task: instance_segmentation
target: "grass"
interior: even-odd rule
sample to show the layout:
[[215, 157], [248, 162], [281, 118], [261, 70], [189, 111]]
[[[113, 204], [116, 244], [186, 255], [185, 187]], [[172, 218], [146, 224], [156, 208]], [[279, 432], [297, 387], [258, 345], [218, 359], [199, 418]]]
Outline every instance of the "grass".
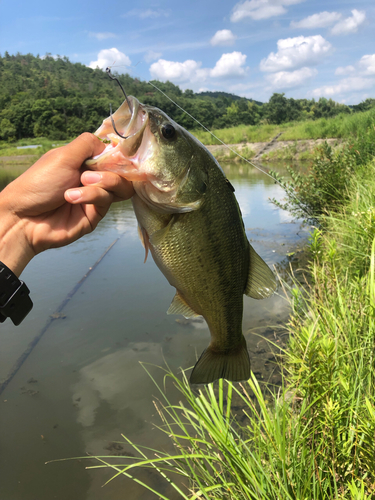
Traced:
[[[249, 142], [268, 142], [280, 132], [280, 126], [276, 125], [239, 125], [239, 126], [216, 130], [212, 131], [218, 138], [227, 144], [237, 144]], [[201, 130], [194, 129], [192, 132], [204, 145], [216, 145], [221, 143], [208, 132]]]
[[[345, 278], [335, 292], [332, 288], [327, 290], [328, 278], [334, 271], [332, 258], [314, 275], [317, 295], [307, 301], [298, 291], [293, 292], [294, 315], [289, 328], [296, 332], [284, 361], [289, 384], [276, 392], [261, 387], [253, 375], [245, 384], [236, 385], [220, 381], [216, 387], [212, 384], [196, 393], [191, 388], [184, 373], [181, 379], [170, 373], [166, 374], [180, 390], [183, 402], [173, 406], [161, 390], [163, 401], [157, 405], [161, 420], [160, 431], [166, 433], [175, 445], [176, 453], [172, 455], [155, 450], [138, 447], [124, 437], [125, 441], [132, 446], [137, 458], [122, 457], [118, 463], [110, 464], [106, 457], [100, 457], [101, 467], [111, 467], [115, 473], [112, 479], [121, 474], [134, 479], [137, 467], [150, 467], [159, 472], [174, 488], [182, 499], [294, 499], [371, 498], [375, 493], [375, 412], [374, 399], [375, 379], [374, 364], [375, 330], [374, 301], [375, 249], [373, 249], [370, 273], [352, 285]], [[314, 252], [321, 252], [322, 243], [316, 234]], [[181, 482], [170, 479], [176, 473], [180, 476]], [[236, 397], [236, 411], [232, 410], [231, 403]], [[166, 496], [153, 492], [160, 497], [167, 500]], [[238, 406], [242, 407], [238, 416]]]
[[[4, 141], [0, 141], [0, 158], [6, 156], [26, 156], [31, 155], [39, 157], [51, 149], [64, 144], [68, 141], [60, 142], [62, 141], [54, 141], [49, 139], [43, 138], [32, 138], [30, 139], [23, 139], [17, 142], [11, 143]], [[37, 148], [23, 149], [17, 149], [17, 147], [22, 146], [29, 146], [32, 145], [41, 145]]]
[[279, 140], [292, 140], [315, 139], [335, 138], [346, 139], [358, 136], [375, 123], [375, 107], [367, 112], [350, 114], [341, 114], [329, 119], [322, 118], [314, 121], [310, 121], [298, 122], [293, 124], [289, 124], [282, 135]]
[[[359, 136], [375, 123], [375, 108], [368, 111], [360, 113], [349, 114], [341, 114], [329, 119], [322, 118], [314, 121], [293, 122], [276, 125], [265, 124], [249, 126], [242, 125], [225, 129], [211, 131], [220, 139], [227, 144], [237, 144], [247, 142], [268, 142], [279, 133], [283, 133], [277, 140], [282, 141], [311, 140], [331, 138], [347, 139]], [[191, 132], [204, 144], [209, 145], [220, 144], [212, 135], [205, 131], [195, 130]]]

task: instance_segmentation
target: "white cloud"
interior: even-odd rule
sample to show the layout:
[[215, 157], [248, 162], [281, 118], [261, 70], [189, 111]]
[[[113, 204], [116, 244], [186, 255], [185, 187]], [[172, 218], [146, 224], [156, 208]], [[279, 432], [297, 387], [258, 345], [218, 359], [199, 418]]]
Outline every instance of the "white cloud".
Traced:
[[160, 59], [150, 66], [150, 73], [153, 79], [157, 79], [163, 81], [169, 80], [176, 83], [180, 83], [190, 81], [194, 81], [198, 79], [198, 75], [200, 74], [204, 77], [200, 68], [201, 63], [193, 60], [187, 60], [183, 63], [179, 62], [169, 61], [162, 59]]
[[101, 41], [102, 40], [110, 38], [114, 38], [118, 37], [113, 33], [107, 32], [89, 32], [89, 36], [92, 37], [94, 37]]
[[220, 30], [216, 32], [214, 36], [211, 38], [210, 42], [212, 46], [223, 45], [227, 46], [229, 45], [233, 45], [237, 37], [230, 31], [232, 30], [225, 29], [224, 30]]
[[116, 48], [109, 49], [105, 49], [101, 50], [98, 54], [98, 60], [90, 62], [89, 67], [93, 69], [97, 67], [104, 70], [108, 67], [115, 67], [118, 73], [126, 72], [131, 64], [131, 60], [128, 56], [121, 52]]
[[146, 9], [145, 11], [141, 12], [140, 17], [141, 19], [148, 18], [168, 17], [170, 14], [170, 12], [171, 11], [158, 9], [159, 10]]
[[314, 14], [305, 18], [297, 22], [293, 21], [289, 24], [293, 28], [311, 29], [322, 28], [329, 26], [334, 23], [340, 20], [341, 14], [337, 12], [329, 12], [325, 11], [320, 13]]
[[237, 22], [249, 17], [254, 20], [268, 19], [268, 18], [281, 15], [288, 11], [283, 7], [286, 6], [296, 4], [303, 2], [305, 0], [246, 0], [243, 2], [239, 2], [234, 8], [230, 18], [232, 22]]
[[315, 65], [319, 63], [325, 55], [327, 55], [331, 49], [331, 44], [320, 35], [307, 37], [301, 36], [293, 38], [281, 39], [277, 42], [278, 51], [276, 53], [272, 52], [267, 58], [262, 60], [260, 64], [261, 71], [274, 72], [295, 69], [301, 67]]
[[352, 16], [345, 19], [339, 22], [332, 28], [331, 33], [334, 35], [344, 35], [358, 32], [357, 31], [359, 26], [365, 21], [366, 15], [364, 11], [359, 11], [353, 8], [352, 12]]
[[275, 73], [267, 75], [266, 78], [271, 84], [274, 89], [286, 89], [291, 88], [298, 87], [302, 85], [308, 80], [317, 75], [317, 70], [306, 67], [293, 71], [282, 71]]
[[333, 85], [329, 85], [314, 89], [313, 94], [316, 97], [328, 96], [328, 97], [350, 92], [357, 91], [370, 88], [375, 85], [375, 80], [370, 78], [358, 77], [349, 77], [344, 79], [343, 79], [337, 84]]
[[132, 10], [127, 13], [128, 14], [124, 14], [120, 17], [126, 17], [133, 16], [138, 17], [142, 19], [151, 18], [153, 19], [161, 17], [168, 17], [170, 14], [170, 10], [156, 9], [158, 10], [148, 9], [145, 10], [141, 9], [132, 9]]
[[148, 50], [145, 55], [144, 58], [144, 60], [148, 63], [149, 63], [160, 58], [162, 54], [161, 52], [156, 52], [152, 50]]
[[245, 69], [246, 55], [236, 51], [231, 53], [223, 54], [216, 64], [214, 68], [201, 68], [201, 63], [193, 60], [187, 60], [183, 62], [168, 61], [161, 58], [150, 66], [150, 73], [152, 78], [164, 81], [169, 80], [175, 83], [205, 81], [208, 77], [217, 78], [237, 78], [245, 75]]
[[360, 59], [359, 64], [360, 68], [363, 70], [364, 74], [368, 75], [375, 74], [375, 54], [371, 54], [373, 55], [365, 55]]
[[247, 56], [239, 52], [236, 51], [232, 53], [223, 54], [216, 64], [214, 68], [210, 72], [210, 76], [215, 77], [213, 78], [219, 77], [224, 78], [222, 77], [244, 76], [245, 72], [244, 66], [246, 61]]
[[342, 76], [351, 74], [355, 72], [355, 67], [351, 65], [344, 67], [337, 67], [335, 71], [335, 75], [337, 75]]

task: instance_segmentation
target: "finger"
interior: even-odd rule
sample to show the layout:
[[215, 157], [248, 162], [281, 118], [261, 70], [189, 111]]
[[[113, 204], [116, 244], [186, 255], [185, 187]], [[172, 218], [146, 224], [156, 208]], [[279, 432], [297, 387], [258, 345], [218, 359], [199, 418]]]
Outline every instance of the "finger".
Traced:
[[114, 197], [114, 201], [126, 200], [130, 198], [134, 195], [134, 190], [132, 182], [127, 180], [115, 173], [107, 171], [99, 172], [85, 171], [81, 177], [81, 183], [85, 186], [91, 186], [95, 185], [113, 193]]
[[112, 193], [102, 188], [94, 186], [88, 186], [86, 187], [75, 188], [67, 190], [64, 194], [65, 200], [72, 204], [86, 204], [95, 205], [100, 212], [103, 210], [100, 210], [105, 208], [104, 215], [113, 201], [114, 196]]
[[69, 144], [63, 147], [64, 151], [76, 159], [77, 164], [81, 164], [87, 159], [97, 155], [101, 153], [105, 148], [105, 144], [100, 141], [97, 137], [90, 133], [85, 132], [75, 139]]
[[86, 204], [82, 204], [82, 209], [85, 214], [86, 218], [90, 224], [91, 230], [94, 230], [100, 221], [103, 219], [107, 212], [110, 207], [109, 203], [107, 207], [103, 206], [99, 207], [98, 205]]

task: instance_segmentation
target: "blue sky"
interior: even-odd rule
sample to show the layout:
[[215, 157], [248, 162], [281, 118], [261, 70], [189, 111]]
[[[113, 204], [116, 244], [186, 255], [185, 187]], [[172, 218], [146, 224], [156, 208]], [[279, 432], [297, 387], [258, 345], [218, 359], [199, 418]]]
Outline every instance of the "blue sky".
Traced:
[[156, 79], [162, 81], [170, 80], [184, 89], [203, 90], [222, 90], [266, 102], [273, 92], [284, 92], [289, 97], [300, 98], [325, 97], [353, 105], [375, 95], [375, 0], [247, 0], [238, 2], [229, 0], [187, 0], [183, 2], [140, 0], [136, 2], [64, 0], [60, 2], [40, 1], [0, 0], [0, 52], [43, 54], [66, 56], [73, 62], [102, 67], [111, 66], [119, 72], [126, 72], [143, 80]]

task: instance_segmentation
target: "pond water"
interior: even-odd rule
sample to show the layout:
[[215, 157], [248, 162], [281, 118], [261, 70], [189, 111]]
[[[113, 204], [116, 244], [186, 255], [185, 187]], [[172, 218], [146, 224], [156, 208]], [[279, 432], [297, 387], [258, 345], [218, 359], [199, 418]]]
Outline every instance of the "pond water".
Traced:
[[[44, 465], [47, 461], [93, 454], [102, 455], [119, 455], [133, 451], [121, 437], [121, 432], [138, 444], [158, 449], [172, 449], [166, 436], [153, 428], [153, 423], [160, 424], [152, 401], [158, 396], [158, 390], [140, 363], [145, 363], [158, 383], [162, 383], [164, 373], [156, 366], [165, 366], [165, 361], [172, 370], [191, 367], [209, 342], [209, 331], [203, 322], [183, 322], [182, 317], [165, 315], [175, 293], [150, 257], [144, 265], [144, 252], [138, 237], [135, 217], [129, 202], [115, 204], [95, 232], [68, 247], [48, 251], [36, 257], [21, 275], [31, 290], [34, 308], [22, 325], [15, 327], [8, 321], [0, 326], [0, 382], [9, 381], [0, 396], [0, 498], [6, 500], [114, 500], [128, 498], [134, 500], [154, 498], [152, 494], [126, 478], [118, 478], [102, 488], [112, 474], [104, 469], [86, 470], [87, 461], [61, 461]], [[246, 231], [254, 247], [270, 266], [287, 264], [286, 255], [297, 246], [303, 247], [308, 233], [286, 213], [270, 203], [268, 198], [282, 199], [283, 191], [272, 180], [248, 165], [229, 164], [223, 167], [234, 188], [243, 214]], [[267, 300], [258, 301], [245, 297], [243, 328], [251, 355], [253, 370], [258, 377], [277, 383], [278, 375], [269, 360], [267, 342], [263, 337], [278, 341], [276, 333], [288, 316], [288, 304], [281, 295], [276, 294]], [[174, 498], [168, 485], [155, 473], [147, 471], [138, 476], [160, 491]], [[61, 305], [67, 296], [112, 243], [115, 243], [61, 310]], [[0, 174], [0, 180], [9, 181], [9, 170]], [[172, 402], [177, 397], [172, 388], [167, 389]], [[39, 340], [33, 348], [28, 346], [39, 336]], [[30, 355], [21, 358], [29, 347]]]

